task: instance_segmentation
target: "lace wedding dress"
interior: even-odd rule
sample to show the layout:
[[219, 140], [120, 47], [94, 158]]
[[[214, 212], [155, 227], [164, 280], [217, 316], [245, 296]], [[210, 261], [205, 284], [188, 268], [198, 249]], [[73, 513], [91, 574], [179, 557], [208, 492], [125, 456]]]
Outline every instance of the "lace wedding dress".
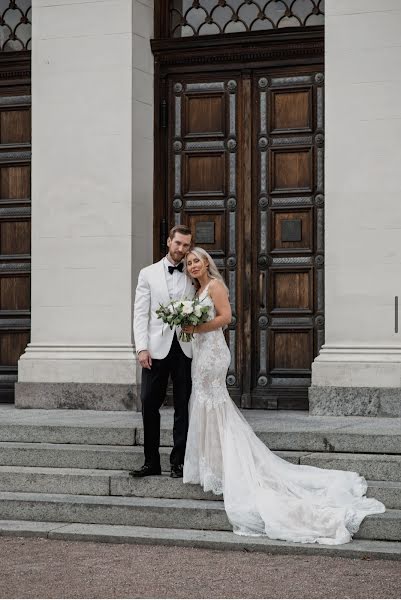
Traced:
[[[192, 384], [189, 427], [184, 466], [184, 483], [201, 484], [204, 490], [223, 495], [226, 513], [235, 533], [242, 535], [266, 535], [270, 538], [295, 542], [330, 544], [341, 544], [349, 542], [366, 515], [384, 512], [385, 508], [381, 502], [365, 496], [367, 485], [365, 479], [354, 472], [321, 469], [311, 466], [291, 464], [272, 453], [257, 436], [235, 405], [227, 392], [225, 380], [230, 360], [230, 353], [222, 329], [208, 333], [195, 335], [193, 343]], [[199, 298], [210, 306], [209, 319], [214, 319], [216, 312], [206, 288]]]

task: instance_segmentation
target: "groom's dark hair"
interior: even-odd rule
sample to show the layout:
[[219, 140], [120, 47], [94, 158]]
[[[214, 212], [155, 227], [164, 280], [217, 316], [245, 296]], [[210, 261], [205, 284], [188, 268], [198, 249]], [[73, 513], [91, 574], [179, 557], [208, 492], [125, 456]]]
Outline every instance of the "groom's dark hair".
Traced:
[[171, 229], [169, 233], [169, 237], [172, 241], [176, 233], [179, 233], [183, 235], [191, 235], [192, 237], [192, 232], [190, 228], [187, 226], [183, 224], [180, 224], [176, 225], [172, 228]]

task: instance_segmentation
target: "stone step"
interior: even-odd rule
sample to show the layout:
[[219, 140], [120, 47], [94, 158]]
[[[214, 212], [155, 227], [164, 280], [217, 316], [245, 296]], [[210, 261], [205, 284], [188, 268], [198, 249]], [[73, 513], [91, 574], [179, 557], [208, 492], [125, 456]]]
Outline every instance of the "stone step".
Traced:
[[136, 497], [141, 498], [161, 498], [180, 499], [197, 500], [222, 501], [222, 496], [217, 496], [210, 492], [205, 493], [200, 485], [184, 484], [182, 479], [172, 479], [168, 473], [159, 476], [136, 479], [129, 476], [126, 474], [122, 476], [112, 476], [110, 483], [110, 491], [112, 496]]
[[[267, 414], [259, 416], [260, 411], [249, 411], [242, 411], [258, 437], [272, 450], [287, 450], [307, 452], [392, 454], [401, 455], [401, 418], [378, 419], [366, 417], [309, 417], [302, 414], [298, 416], [293, 413], [286, 419], [286, 415], [276, 413], [274, 418]], [[172, 426], [167, 422], [162, 420], [161, 429], [161, 445], [169, 448], [172, 444]], [[139, 424], [136, 433], [136, 443], [143, 446], [143, 424]], [[254, 417], [253, 412], [258, 413]]]
[[[127, 471], [36, 467], [0, 466], [0, 491], [12, 492], [85, 495], [102, 496], [106, 495], [145, 498], [161, 498], [220, 501], [222, 496], [216, 496], [210, 492], [206, 494], [201, 487], [197, 485], [183, 484], [182, 479], [171, 479], [167, 473], [160, 476], [137, 479], [130, 477]], [[369, 481], [368, 496], [378, 498], [389, 508], [401, 509], [401, 482], [391, 482]]]
[[[259, 437], [273, 450], [287, 450], [313, 452], [329, 452], [401, 454], [401, 418], [339, 417], [311, 417], [307, 412], [244, 410], [243, 414]], [[140, 413], [115, 411], [55, 410], [16, 409], [11, 406], [0, 407], [0, 442], [34, 442], [129, 446], [143, 443], [142, 419]], [[172, 433], [173, 413], [171, 409], [162, 409], [161, 414], [161, 442], [163, 446], [170, 447], [172, 443]]]
[[[58, 467], [89, 469], [101, 469], [128, 470], [139, 467], [143, 464], [143, 448], [136, 446], [127, 446], [99, 445], [45, 443], [0, 442], [0, 464], [6, 466], [14, 465], [25, 466]], [[168, 463], [169, 449], [162, 449], [163, 461]]]
[[391, 509], [387, 509], [385, 513], [380, 514], [370, 515], [364, 519], [359, 530], [355, 536], [356, 539], [365, 539], [401, 542], [401, 510]]
[[314, 466], [320, 468], [341, 470], [354, 471], [359, 473], [367, 479], [372, 480], [392, 481], [401, 482], [401, 455], [361, 454], [333, 453], [310, 453], [300, 458], [301, 464]]
[[97, 496], [80, 495], [0, 492], [0, 519], [11, 519], [20, 520], [92, 523], [152, 527], [171, 527], [191, 529], [230, 530], [230, 525], [228, 521], [221, 501], [208, 501], [173, 499]]
[[[140, 467], [144, 461], [143, 448], [136, 446], [122, 446], [63, 444], [0, 442], [0, 465], [7, 466], [32, 466], [62, 468], [95, 469], [128, 470]], [[276, 451], [277, 455], [294, 464], [305, 464], [323, 468], [357, 471], [367, 479], [387, 481], [401, 481], [401, 455], [393, 455], [332, 453], [315, 453], [292, 451]], [[160, 451], [162, 468], [165, 471], [169, 470], [169, 462], [170, 448], [162, 447]]]
[[[210, 492], [205, 494], [200, 486], [195, 485], [183, 484], [182, 480], [178, 480], [172, 479], [167, 475], [136, 480], [126, 475], [112, 476], [110, 484], [111, 495], [115, 496], [134, 497], [168, 498], [177, 499], [212, 500], [219, 500], [222, 496], [216, 496]], [[368, 481], [368, 489], [367, 496], [376, 498], [384, 503], [387, 508], [392, 509], [401, 509], [401, 482], [392, 482]]]
[[383, 481], [374, 481], [368, 480], [368, 484], [367, 497], [373, 497], [381, 501], [385, 505], [387, 509], [401, 509], [401, 482]]
[[246, 552], [262, 552], [270, 554], [331, 556], [347, 558], [401, 560], [401, 543], [366, 540], [354, 540], [348, 544], [341, 545], [299, 544], [273, 540], [266, 537], [248, 537], [235, 535], [232, 532], [157, 528], [129, 526], [85, 524], [78, 523], [68, 524], [62, 524], [58, 522], [42, 522], [3, 520], [0, 524], [0, 536], [38, 537], [63, 540], [134, 544], [145, 544], [202, 548], [225, 551], [234, 550]]
[[18, 410], [20, 414], [13, 413], [13, 418], [0, 408], [0, 442], [37, 442], [106, 445], [134, 445], [136, 441], [136, 429], [141, 423], [141, 416], [136, 413], [124, 413], [124, 422], [120, 415], [115, 416], [114, 412], [107, 412], [108, 421], [104, 421], [104, 415], [98, 416], [99, 411], [71, 411], [61, 410], [59, 414], [55, 411]]
[[54, 494], [72, 494], [102, 496], [110, 495], [110, 488], [111, 480], [120, 478], [124, 480], [128, 478], [127, 471], [93, 469], [86, 469], [13, 466], [0, 466], [0, 491], [15, 492], [28, 492]]
[[[126, 474], [124, 475], [112, 476], [110, 485], [111, 495], [119, 496], [132, 497], [170, 498], [183, 499], [206, 500], [219, 500], [222, 496], [216, 496], [210, 492], [205, 494], [200, 486], [195, 485], [183, 484], [182, 480], [171, 479], [168, 475], [146, 478], [139, 480], [134, 479]], [[401, 482], [368, 481], [368, 490], [367, 495], [375, 498], [383, 502], [388, 509], [401, 509]]]
[[[232, 531], [224, 509], [223, 502], [217, 501], [149, 498], [71, 495], [0, 492], [0, 520], [19, 520], [73, 523], [85, 523], [165, 528], [196, 529], [219, 531]], [[388, 509], [385, 514], [367, 516], [355, 538], [391, 541], [401, 541], [401, 510]]]
[[[99, 469], [130, 470], [142, 466], [144, 461], [143, 448], [139, 446], [122, 446], [38, 443], [0, 442], [0, 465], [9, 466], [13, 465], [26, 466], [61, 467], [88, 469]], [[276, 454], [295, 464], [299, 464], [302, 453], [287, 451]], [[169, 459], [171, 449], [162, 447], [160, 450], [162, 470], [169, 470], [170, 466]]]
[[201, 487], [196, 485], [183, 484], [182, 479], [172, 479], [168, 473], [159, 476], [135, 479], [129, 476], [128, 471], [92, 469], [49, 468], [43, 467], [0, 466], [0, 492], [11, 492], [82, 495], [103, 496], [116, 496], [183, 499], [206, 500], [221, 500], [221, 496], [216, 496], [212, 493], [205, 493]]

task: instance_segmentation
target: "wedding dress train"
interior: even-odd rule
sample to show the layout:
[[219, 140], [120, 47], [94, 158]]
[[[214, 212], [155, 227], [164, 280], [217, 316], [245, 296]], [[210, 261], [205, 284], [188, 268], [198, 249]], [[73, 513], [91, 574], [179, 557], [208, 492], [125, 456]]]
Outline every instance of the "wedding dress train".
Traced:
[[[342, 544], [350, 541], [365, 516], [386, 511], [382, 502], [365, 496], [367, 485], [365, 479], [354, 472], [322, 469], [310, 466], [291, 464], [272, 453], [256, 435], [229, 396], [225, 382], [226, 374], [230, 361], [230, 354], [222, 329], [208, 333], [195, 335], [193, 343], [192, 384], [192, 393], [190, 401], [190, 419], [184, 466], [184, 483], [200, 484], [207, 491], [223, 495], [226, 513], [235, 533], [242, 535], [266, 535], [270, 538], [295, 542], [330, 544]], [[209, 318], [215, 318], [215, 308], [206, 288], [199, 299], [210, 305]]]

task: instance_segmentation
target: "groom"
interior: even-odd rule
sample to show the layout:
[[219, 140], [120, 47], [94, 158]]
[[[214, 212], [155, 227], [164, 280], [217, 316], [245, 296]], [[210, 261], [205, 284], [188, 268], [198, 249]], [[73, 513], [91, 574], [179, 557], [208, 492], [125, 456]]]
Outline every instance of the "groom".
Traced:
[[191, 230], [186, 225], [177, 225], [171, 229], [167, 242], [168, 254], [162, 260], [141, 270], [139, 274], [134, 307], [134, 336], [137, 355], [142, 368], [141, 398], [144, 432], [144, 445], [145, 463], [140, 469], [131, 471], [130, 475], [134, 477], [142, 477], [161, 474], [159, 449], [160, 443], [160, 408], [165, 398], [169, 375], [172, 377], [174, 408], [173, 447], [170, 457], [171, 477], [177, 478], [183, 476], [183, 466], [188, 426], [188, 404], [191, 391], [191, 365], [192, 351], [191, 344], [179, 341], [175, 327], [171, 331], [168, 325], [157, 318], [156, 311], [160, 303], [167, 304], [171, 299], [192, 298], [194, 294], [194, 288], [190, 279], [183, 270], [183, 259], [191, 248], [192, 238]]

